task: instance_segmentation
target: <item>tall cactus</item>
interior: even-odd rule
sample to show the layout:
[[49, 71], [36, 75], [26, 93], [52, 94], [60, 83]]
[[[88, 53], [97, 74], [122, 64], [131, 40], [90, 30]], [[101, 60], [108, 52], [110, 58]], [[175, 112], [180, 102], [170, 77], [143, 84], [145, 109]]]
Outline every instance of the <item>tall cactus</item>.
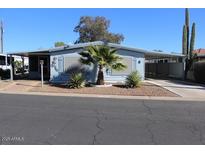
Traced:
[[182, 38], [183, 36], [182, 41], [182, 52], [185, 56], [187, 53], [187, 28], [185, 24], [183, 27], [183, 34]]
[[189, 46], [189, 11], [186, 7], [185, 12], [185, 25], [183, 27], [183, 42], [182, 53], [186, 55], [186, 60], [185, 58], [186, 63], [185, 68], [185, 76], [184, 74], [185, 79], [187, 78], [187, 74], [191, 67], [193, 63], [193, 55], [192, 53], [194, 49], [195, 37], [195, 23], [192, 24], [192, 28], [190, 44]]
[[189, 53], [189, 11], [187, 7], [185, 10], [185, 23], [187, 30], [187, 50], [186, 55], [190, 54]]
[[193, 23], [192, 26], [191, 37], [190, 46], [189, 55], [189, 59], [192, 59], [193, 57], [192, 58], [193, 54], [192, 53], [194, 49], [195, 37], [195, 23]]

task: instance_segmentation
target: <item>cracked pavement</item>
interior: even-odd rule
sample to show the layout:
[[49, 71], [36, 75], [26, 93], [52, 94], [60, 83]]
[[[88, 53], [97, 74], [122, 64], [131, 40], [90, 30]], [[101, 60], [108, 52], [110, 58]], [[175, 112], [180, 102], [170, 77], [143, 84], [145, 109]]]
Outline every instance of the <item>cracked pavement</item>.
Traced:
[[37, 96], [6, 94], [0, 94], [0, 143], [3, 144], [59, 144], [80, 145], [105, 144], [111, 145], [116, 144], [126, 145], [127, 144], [156, 144], [205, 144], [205, 102], [172, 101], [144, 100], [135, 100], [100, 98], [92, 98], [53, 96]]

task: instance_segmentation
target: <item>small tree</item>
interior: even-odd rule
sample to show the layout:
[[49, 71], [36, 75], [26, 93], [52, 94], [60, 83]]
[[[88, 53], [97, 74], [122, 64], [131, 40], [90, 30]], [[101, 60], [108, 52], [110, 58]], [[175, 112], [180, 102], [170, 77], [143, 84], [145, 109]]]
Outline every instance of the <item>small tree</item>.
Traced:
[[120, 43], [124, 40], [124, 36], [121, 34], [117, 33], [113, 33], [109, 31], [110, 24], [110, 20], [109, 20], [104, 17], [99, 16], [95, 17], [87, 16], [82, 16], [78, 24], [74, 29], [74, 33], [75, 32], [79, 33], [79, 38], [74, 42], [77, 43], [81, 43], [97, 41], [103, 41], [113, 43]]
[[126, 67], [127, 66], [122, 63], [121, 62], [122, 58], [116, 54], [117, 49], [112, 49], [106, 46], [91, 46], [86, 48], [86, 51], [79, 53], [81, 55], [80, 62], [84, 64], [89, 65], [93, 64], [98, 66], [98, 73], [97, 80], [96, 84], [99, 85], [103, 85], [104, 83], [104, 76], [103, 69], [105, 68], [117, 70], [122, 70], [126, 68]]
[[14, 67], [16, 71], [21, 71], [21, 70], [23, 66], [23, 65], [22, 61], [15, 60], [14, 63]]
[[67, 45], [63, 42], [55, 42], [55, 45], [53, 46], [58, 47], [64, 46]]

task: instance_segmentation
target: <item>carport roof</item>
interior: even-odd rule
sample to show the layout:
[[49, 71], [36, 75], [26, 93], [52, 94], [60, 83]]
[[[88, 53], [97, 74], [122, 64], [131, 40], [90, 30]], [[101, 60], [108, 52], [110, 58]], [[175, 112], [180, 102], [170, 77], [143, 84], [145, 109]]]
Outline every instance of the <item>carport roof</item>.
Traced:
[[154, 51], [148, 51], [143, 54], [145, 54], [145, 58], [149, 60], [149, 59], [153, 59], [168, 58], [172, 58], [177, 57], [177, 58], [181, 57], [185, 57], [185, 55], [176, 53], [169, 53]]
[[168, 53], [156, 51], [151, 51], [137, 48], [131, 47], [123, 46], [119, 44], [110, 43], [106, 43], [102, 41], [98, 41], [94, 42], [82, 43], [77, 44], [64, 46], [62, 47], [58, 47], [47, 49], [32, 51], [14, 52], [8, 54], [23, 56], [38, 55], [49, 55], [51, 53], [56, 52], [60, 52], [65, 51], [69, 52], [69, 50], [75, 49], [82, 48], [93, 45], [106, 45], [110, 47], [112, 47], [118, 49], [122, 49], [131, 51], [135, 52], [142, 53], [146, 56], [144, 57], [147, 58], [161, 57], [165, 58], [166, 57], [182, 57], [186, 56], [181, 54], [175, 53]]

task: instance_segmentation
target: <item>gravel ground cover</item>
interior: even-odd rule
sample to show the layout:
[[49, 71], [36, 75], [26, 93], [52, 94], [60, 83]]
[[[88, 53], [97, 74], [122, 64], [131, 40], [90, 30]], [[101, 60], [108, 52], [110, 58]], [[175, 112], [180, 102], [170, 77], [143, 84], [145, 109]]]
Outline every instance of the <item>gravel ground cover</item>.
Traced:
[[171, 97], [175, 97], [179, 96], [159, 86], [149, 83], [143, 82], [140, 87], [132, 89], [130, 88], [126, 88], [125, 86], [121, 85], [114, 85], [111, 87], [87, 87], [79, 89], [70, 89], [63, 85], [53, 85], [45, 84], [44, 87], [40, 87], [40, 85], [32, 88], [28, 91], [35, 92], [44, 92], [63, 93], [67, 93], [86, 94], [90, 94], [109, 95], [115, 95], [134, 96], [154, 96]]

